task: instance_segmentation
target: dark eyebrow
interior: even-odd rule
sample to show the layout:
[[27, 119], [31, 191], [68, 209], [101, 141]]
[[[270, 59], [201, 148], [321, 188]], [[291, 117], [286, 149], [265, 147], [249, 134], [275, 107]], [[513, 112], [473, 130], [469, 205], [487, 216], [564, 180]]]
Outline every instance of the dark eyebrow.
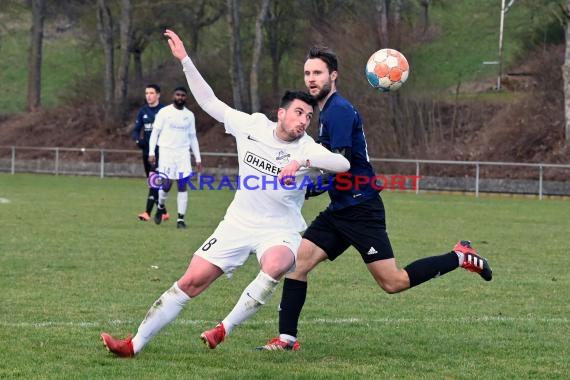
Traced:
[[301, 107], [296, 107], [295, 110], [300, 112], [302, 113], [306, 113], [311, 115], [315, 112], [313, 111], [304, 112], [306, 111]]

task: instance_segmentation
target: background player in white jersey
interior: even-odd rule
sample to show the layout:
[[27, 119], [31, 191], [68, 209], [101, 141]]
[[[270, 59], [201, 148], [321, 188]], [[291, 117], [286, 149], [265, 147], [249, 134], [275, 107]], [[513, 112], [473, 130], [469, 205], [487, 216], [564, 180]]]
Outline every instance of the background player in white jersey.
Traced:
[[290, 176], [301, 176], [316, 168], [337, 172], [349, 170], [349, 163], [342, 155], [330, 152], [305, 134], [316, 104], [314, 98], [305, 92], [285, 92], [277, 112], [277, 122], [272, 122], [263, 114], [247, 114], [233, 109], [218, 99], [198, 71], [188, 56], [181, 40], [174, 32], [168, 30], [164, 33], [169, 39], [169, 44], [174, 56], [180, 59], [191, 91], [199, 105], [210, 115], [225, 125], [226, 131], [235, 137], [238, 149], [240, 177], [251, 176], [259, 179], [258, 186], [238, 189], [223, 219], [214, 232], [194, 254], [184, 275], [155, 302], [140, 325], [134, 338], [116, 339], [105, 333], [100, 334], [110, 352], [123, 357], [131, 357], [138, 353], [161, 329], [174, 320], [188, 301], [197, 296], [224, 273], [229, 277], [236, 268], [244, 264], [251, 252], [255, 252], [261, 267], [259, 274], [245, 289], [234, 308], [224, 320], [213, 329], [202, 333], [201, 337], [210, 348], [214, 348], [238, 325], [250, 317], [271, 298], [281, 277], [294, 268], [296, 253], [301, 240], [300, 232], [307, 227], [300, 211], [303, 202], [306, 189], [300, 186], [284, 187], [281, 181]]
[[174, 89], [173, 94], [173, 103], [161, 109], [156, 115], [154, 128], [150, 137], [149, 148], [149, 162], [153, 165], [157, 164], [154, 153], [157, 145], [159, 146], [159, 154], [158, 171], [171, 179], [159, 189], [157, 211], [154, 217], [155, 224], [161, 224], [165, 211], [165, 204], [173, 182], [177, 181], [177, 209], [178, 213], [177, 228], [186, 228], [184, 217], [186, 212], [188, 200], [188, 194], [186, 190], [186, 180], [192, 173], [190, 154], [190, 148], [195, 156], [198, 173], [202, 170], [199, 146], [196, 134], [195, 119], [194, 114], [185, 107], [187, 92], [185, 87], [181, 86]]

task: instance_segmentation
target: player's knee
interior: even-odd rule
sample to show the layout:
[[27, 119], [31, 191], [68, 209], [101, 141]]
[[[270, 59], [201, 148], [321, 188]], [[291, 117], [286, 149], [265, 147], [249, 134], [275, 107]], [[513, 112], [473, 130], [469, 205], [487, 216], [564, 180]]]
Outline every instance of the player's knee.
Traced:
[[309, 273], [318, 263], [306, 260], [297, 260], [295, 265], [295, 269], [294, 273], [299, 276], [306, 277]]
[[260, 261], [261, 270], [273, 278], [278, 280], [291, 269], [294, 263], [294, 256], [292, 252], [288, 249], [278, 248], [273, 248], [266, 251], [263, 255]]
[[301, 274], [306, 275], [321, 262], [327, 259], [326, 254], [321, 250], [313, 252], [306, 252], [300, 251], [297, 256], [295, 272], [297, 272]]

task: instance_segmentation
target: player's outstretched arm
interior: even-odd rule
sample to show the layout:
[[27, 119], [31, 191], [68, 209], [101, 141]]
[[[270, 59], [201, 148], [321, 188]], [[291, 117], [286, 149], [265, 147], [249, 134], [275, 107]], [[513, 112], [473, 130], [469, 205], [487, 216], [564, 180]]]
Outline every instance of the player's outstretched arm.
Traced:
[[183, 42], [175, 32], [167, 29], [164, 34], [168, 39], [168, 43], [170, 47], [172, 54], [181, 61], [190, 91], [201, 108], [211, 116], [220, 122], [224, 122], [224, 117], [225, 113], [230, 107], [216, 97], [212, 89], [204, 79], [197, 69], [187, 53]]
[[313, 143], [310, 148], [305, 150], [305, 157], [293, 160], [282, 169], [278, 176], [278, 180], [282, 180], [284, 178], [288, 178], [285, 183], [291, 182], [296, 175], [297, 171], [302, 167], [310, 167], [332, 173], [344, 172], [350, 170], [350, 162], [345, 157], [340, 154], [330, 152], [319, 144]]

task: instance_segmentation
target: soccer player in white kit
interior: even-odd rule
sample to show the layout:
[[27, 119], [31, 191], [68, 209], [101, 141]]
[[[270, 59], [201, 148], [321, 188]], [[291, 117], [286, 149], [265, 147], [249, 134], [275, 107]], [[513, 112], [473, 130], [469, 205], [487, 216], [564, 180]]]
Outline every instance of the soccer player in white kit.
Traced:
[[178, 190], [177, 199], [177, 228], [186, 228], [184, 217], [187, 209], [188, 197], [185, 180], [192, 174], [190, 155], [190, 148], [193, 152], [196, 162], [198, 172], [202, 170], [200, 151], [196, 134], [195, 119], [194, 114], [185, 107], [187, 92], [185, 87], [180, 86], [175, 88], [173, 92], [173, 103], [163, 108], [157, 113], [149, 144], [149, 161], [152, 165], [156, 165], [155, 152], [155, 147], [159, 145], [159, 153], [158, 172], [170, 179], [158, 190], [158, 200], [157, 211], [154, 217], [155, 224], [161, 224], [165, 211], [165, 204], [173, 182], [176, 181]]
[[116, 339], [106, 333], [101, 334], [104, 344], [110, 352], [122, 357], [134, 357], [163, 328], [176, 318], [188, 301], [197, 296], [224, 273], [229, 277], [236, 268], [244, 264], [251, 252], [255, 252], [261, 268], [259, 274], [245, 289], [232, 310], [216, 327], [201, 334], [202, 340], [211, 348], [215, 348], [237, 326], [256, 313], [259, 308], [270, 300], [282, 276], [294, 268], [296, 255], [301, 239], [300, 233], [307, 227], [300, 212], [306, 189], [290, 181], [307, 175], [317, 169], [340, 173], [349, 169], [349, 162], [342, 155], [330, 152], [304, 133], [310, 122], [316, 102], [308, 93], [287, 91], [283, 97], [277, 113], [277, 122], [270, 121], [265, 115], [257, 113], [250, 115], [231, 108], [217, 98], [212, 90], [202, 77], [187, 54], [182, 41], [173, 31], [165, 31], [173, 55], [181, 61], [191, 92], [198, 103], [205, 111], [217, 120], [224, 123], [226, 131], [236, 138], [239, 161], [239, 178], [251, 180], [239, 188], [223, 219], [215, 230], [194, 254], [186, 271], [180, 279], [176, 282], [157, 299], [140, 325], [134, 338]]

